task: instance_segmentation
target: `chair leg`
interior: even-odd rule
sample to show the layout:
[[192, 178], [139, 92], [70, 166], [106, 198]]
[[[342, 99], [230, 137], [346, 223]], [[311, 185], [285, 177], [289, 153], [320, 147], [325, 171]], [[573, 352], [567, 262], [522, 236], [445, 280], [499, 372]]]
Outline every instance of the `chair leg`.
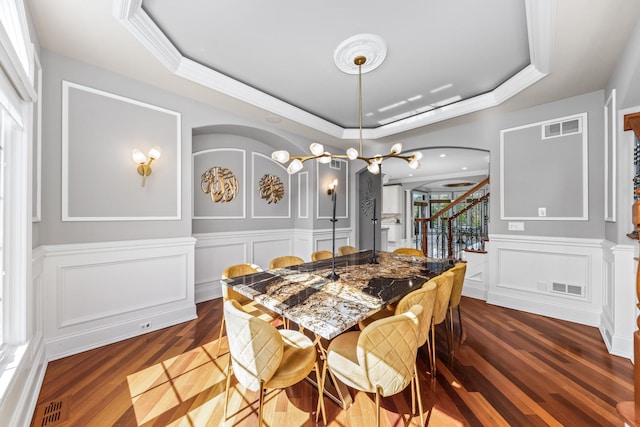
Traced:
[[321, 374], [318, 363], [316, 361], [315, 368], [319, 396], [318, 397], [318, 404], [316, 410], [316, 424], [319, 420], [320, 412], [322, 415], [323, 421], [323, 425], [327, 426], [323, 394], [324, 388], [324, 371], [321, 376]]
[[[415, 388], [414, 382], [415, 378], [412, 378], [411, 385], [410, 383], [411, 391], [411, 413], [414, 414], [415, 414], [415, 391], [414, 386]], [[415, 370], [415, 363], [414, 365], [414, 372]]]
[[436, 376], [436, 351], [435, 330], [435, 326], [432, 321], [431, 328], [431, 334], [432, 338], [431, 347], [431, 360], [432, 370], [431, 374], [434, 379]]
[[376, 394], [375, 398], [376, 404], [376, 427], [380, 427], [380, 387], [376, 385]]
[[259, 394], [260, 392], [259, 399], [259, 414], [258, 412], [259, 420], [259, 427], [262, 427], [263, 420], [262, 417], [263, 410], [264, 396], [264, 391], [265, 393], [264, 387], [264, 383], [261, 379], [260, 383], [260, 387]]
[[420, 414], [421, 426], [424, 426], [423, 408], [420, 389], [418, 371], [417, 372], [417, 367], [414, 363], [414, 378], [418, 402], [418, 406]]
[[450, 337], [449, 342], [451, 346], [450, 350], [449, 348], [449, 353], [455, 355], [455, 348], [454, 331], [453, 310], [453, 309], [450, 305], [449, 308], [449, 323]]
[[218, 357], [220, 353], [221, 344], [222, 336], [225, 325], [225, 320], [223, 315], [220, 328], [218, 342], [216, 353], [214, 357], [214, 359]]
[[433, 371], [434, 368], [432, 354], [431, 339], [428, 338], [427, 341], [427, 347], [429, 358], [429, 362], [430, 372], [429, 370], [430, 376]]
[[229, 354], [229, 359], [227, 364], [226, 381], [225, 395], [224, 408], [224, 416], [225, 422], [227, 419], [227, 413], [228, 399], [230, 386], [231, 372], [231, 357]]
[[464, 335], [464, 330], [462, 322], [460, 305], [459, 304], [457, 308], [459, 321], [460, 329], [460, 345], [462, 344]]

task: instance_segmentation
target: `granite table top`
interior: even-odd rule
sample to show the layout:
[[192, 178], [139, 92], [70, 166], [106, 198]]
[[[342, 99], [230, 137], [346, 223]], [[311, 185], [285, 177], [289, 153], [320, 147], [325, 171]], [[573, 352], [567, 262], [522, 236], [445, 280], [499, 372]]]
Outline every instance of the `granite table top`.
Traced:
[[221, 282], [235, 291], [256, 301], [265, 307], [283, 316], [323, 338], [330, 340], [386, 306], [397, 301], [412, 290], [419, 288], [430, 279], [440, 274], [453, 266], [453, 261], [418, 258], [385, 252], [377, 252], [377, 264], [370, 263], [372, 251], [364, 251], [335, 258], [335, 271], [340, 277], [336, 280], [331, 280], [326, 277], [332, 272], [332, 259], [307, 263], [286, 268], [265, 271], [229, 279], [225, 279]]

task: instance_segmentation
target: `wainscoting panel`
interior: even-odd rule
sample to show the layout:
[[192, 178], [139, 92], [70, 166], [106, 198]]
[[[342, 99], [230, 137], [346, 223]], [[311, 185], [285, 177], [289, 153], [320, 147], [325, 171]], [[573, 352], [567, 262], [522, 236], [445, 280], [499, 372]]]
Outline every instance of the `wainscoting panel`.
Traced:
[[484, 253], [465, 251], [463, 253], [463, 258], [467, 263], [465, 278], [463, 288], [463, 295], [469, 297], [483, 300], [487, 300], [488, 288], [488, 278], [489, 274], [488, 261], [489, 257], [488, 253]]
[[610, 353], [622, 357], [633, 358], [633, 333], [637, 329], [636, 322], [637, 311], [635, 305], [636, 300], [635, 285], [636, 262], [634, 258], [636, 250], [635, 245], [619, 245], [609, 242], [604, 242], [603, 247], [604, 272], [603, 295], [603, 306], [600, 325], [600, 331], [604, 341]]
[[486, 302], [502, 306], [593, 326], [599, 326], [602, 309], [603, 267], [602, 240], [528, 236], [490, 235], [490, 285]]
[[43, 277], [46, 285], [44, 293], [44, 337], [49, 359], [55, 359], [195, 318], [194, 287], [194, 250], [195, 240], [191, 238], [44, 246]]
[[[197, 234], [193, 236], [197, 239], [195, 251], [195, 301], [200, 302], [221, 297], [220, 278], [222, 272], [227, 266], [240, 263], [252, 263], [268, 270], [270, 260], [280, 255], [296, 255], [309, 262], [313, 251], [322, 249], [331, 250], [332, 230], [278, 229], [276, 230], [255, 230], [243, 232], [226, 232]], [[352, 230], [348, 228], [336, 229], [336, 248], [342, 245], [350, 244]]]

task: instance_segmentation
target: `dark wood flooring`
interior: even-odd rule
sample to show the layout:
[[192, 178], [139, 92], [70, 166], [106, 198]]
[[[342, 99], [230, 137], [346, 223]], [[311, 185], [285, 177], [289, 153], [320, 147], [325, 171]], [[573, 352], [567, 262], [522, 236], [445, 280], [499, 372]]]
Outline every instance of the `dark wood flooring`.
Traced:
[[[428, 373], [428, 357], [422, 349], [418, 357], [424, 406], [425, 424], [431, 426], [559, 426], [622, 426], [615, 407], [619, 401], [633, 400], [632, 365], [629, 360], [609, 355], [597, 329], [489, 305], [479, 300], [464, 298], [461, 305], [466, 338], [457, 349], [453, 358], [449, 358], [443, 328], [439, 332], [437, 343], [439, 358], [436, 378], [432, 380]], [[54, 404], [64, 407], [58, 420], [48, 422], [47, 427], [70, 426], [257, 426], [257, 393], [248, 392], [233, 379], [228, 421], [223, 420], [224, 372], [228, 354], [213, 359], [221, 316], [221, 299], [198, 304], [198, 319], [49, 363], [38, 401], [32, 426], [42, 426], [40, 412]], [[284, 391], [269, 391], [265, 405], [265, 426], [314, 426], [317, 393], [310, 383], [305, 381]], [[345, 412], [329, 399], [325, 400], [329, 425], [342, 427], [375, 425], [375, 403], [371, 395], [354, 391], [354, 404]], [[419, 416], [410, 416], [410, 394], [408, 389], [403, 393], [383, 399], [382, 426], [420, 425]]]

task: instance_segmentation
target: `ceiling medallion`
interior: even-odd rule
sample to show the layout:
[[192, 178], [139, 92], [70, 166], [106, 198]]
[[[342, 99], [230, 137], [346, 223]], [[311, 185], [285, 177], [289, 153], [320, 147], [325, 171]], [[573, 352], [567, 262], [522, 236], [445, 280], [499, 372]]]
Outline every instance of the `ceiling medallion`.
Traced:
[[362, 160], [368, 164], [367, 169], [372, 173], [377, 175], [380, 171], [380, 165], [385, 158], [397, 158], [405, 160], [412, 169], [417, 169], [421, 166], [419, 161], [422, 157], [422, 153], [416, 152], [409, 155], [401, 155], [402, 147], [400, 143], [394, 144], [388, 154], [369, 157], [363, 156], [362, 129], [362, 74], [375, 69], [384, 61], [387, 51], [386, 44], [381, 37], [370, 34], [360, 34], [352, 37], [344, 41], [339, 45], [334, 54], [334, 60], [339, 69], [346, 73], [358, 75], [359, 134], [359, 151], [352, 147], [347, 150], [346, 154], [338, 155], [325, 151], [323, 145], [318, 143], [313, 143], [308, 147], [313, 155], [305, 156], [291, 156], [289, 152], [285, 150], [276, 151], [272, 153], [272, 159], [284, 164], [290, 161], [286, 171], [290, 174], [294, 174], [303, 168], [303, 163], [314, 158], [320, 163], [329, 163], [333, 159]]

